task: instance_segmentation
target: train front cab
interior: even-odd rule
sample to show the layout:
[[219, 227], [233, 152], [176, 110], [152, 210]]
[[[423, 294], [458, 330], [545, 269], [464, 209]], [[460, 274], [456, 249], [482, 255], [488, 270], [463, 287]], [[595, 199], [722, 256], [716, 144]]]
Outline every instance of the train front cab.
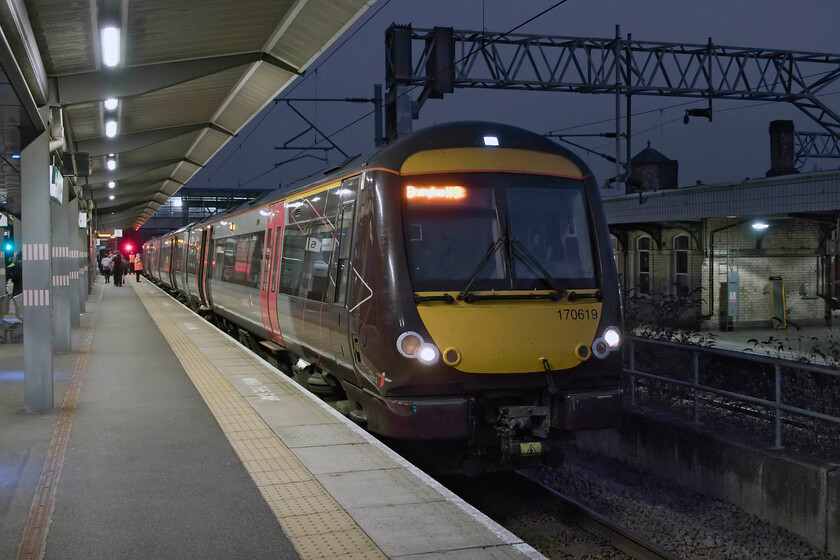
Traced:
[[558, 147], [551, 153], [498, 149], [466, 148], [422, 151], [404, 161], [399, 174], [368, 171], [368, 200], [360, 199], [353, 263], [355, 277], [349, 305], [357, 311], [350, 316], [351, 341], [360, 385], [344, 383], [345, 392], [361, 409], [369, 430], [399, 440], [466, 440], [474, 451], [503, 457], [543, 453], [574, 431], [616, 426], [621, 417], [622, 395], [620, 380], [620, 308], [616, 275], [607, 230], [594, 182], [584, 164]]

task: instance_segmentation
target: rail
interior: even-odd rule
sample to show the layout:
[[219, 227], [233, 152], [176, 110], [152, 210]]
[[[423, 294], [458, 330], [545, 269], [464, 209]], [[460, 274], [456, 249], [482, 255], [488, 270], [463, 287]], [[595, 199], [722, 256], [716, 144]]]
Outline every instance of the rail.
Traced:
[[[701, 407], [701, 394], [709, 393], [744, 403], [765, 407], [773, 411], [775, 418], [774, 435], [776, 448], [781, 448], [784, 414], [797, 415], [840, 425], [840, 416], [820, 412], [783, 403], [783, 370], [789, 370], [827, 376], [840, 380], [840, 371], [826, 367], [821, 367], [789, 360], [740, 352], [668, 341], [662, 341], [633, 336], [626, 337], [628, 367], [622, 369], [630, 381], [630, 400], [632, 406], [636, 406], [637, 379], [642, 378], [690, 389], [693, 394], [693, 406], [694, 422], [699, 424]], [[701, 383], [701, 356], [710, 356], [765, 366], [772, 367], [774, 374], [774, 400], [749, 395]], [[691, 353], [691, 380], [687, 381], [637, 369], [637, 345], [646, 345]]]
[[553, 500], [560, 503], [573, 514], [574, 521], [579, 527], [610, 542], [613, 547], [623, 552], [635, 560], [680, 560], [680, 557], [672, 553], [635, 532], [621, 525], [585, 506], [573, 498], [552, 488], [523, 471], [516, 471], [517, 476], [541, 491], [549, 494]]

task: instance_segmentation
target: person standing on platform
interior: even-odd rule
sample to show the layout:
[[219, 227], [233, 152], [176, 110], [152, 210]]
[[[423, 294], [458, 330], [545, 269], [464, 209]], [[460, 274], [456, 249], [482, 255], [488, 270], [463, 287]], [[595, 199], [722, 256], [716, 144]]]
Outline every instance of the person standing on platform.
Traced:
[[140, 283], [140, 276], [143, 269], [142, 259], [140, 253], [134, 254], [134, 260], [133, 264], [136, 277], [136, 282]]
[[110, 254], [106, 254], [100, 261], [102, 272], [105, 278], [105, 283], [110, 283], [110, 278], [111, 278], [113, 262], [112, 258]]
[[125, 272], [125, 263], [123, 259], [121, 254], [118, 252], [114, 255], [112, 265], [114, 277], [114, 285], [120, 287], [122, 286], [123, 282], [123, 275]]

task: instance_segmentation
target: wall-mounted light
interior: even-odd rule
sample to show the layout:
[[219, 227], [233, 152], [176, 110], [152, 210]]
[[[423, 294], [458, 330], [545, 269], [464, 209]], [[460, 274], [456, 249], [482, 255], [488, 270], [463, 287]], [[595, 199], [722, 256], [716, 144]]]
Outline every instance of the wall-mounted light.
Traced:
[[108, 98], [104, 100], [104, 106], [106, 110], [112, 111], [118, 108], [118, 99], [114, 98]]
[[116, 27], [105, 27], [101, 29], [101, 45], [104, 64], [109, 67], [113, 67], [118, 65], [120, 60], [120, 29]]
[[768, 229], [769, 228], [769, 224], [767, 222], [760, 220], [757, 221], [753, 223], [752, 224], [752, 228], [759, 231]]
[[115, 183], [114, 181], [110, 181], [109, 183], [108, 181], [108, 188], [112, 189], [115, 188]]
[[106, 163], [108, 170], [112, 171], [116, 169], [116, 160], [114, 159], [108, 159]]
[[107, 121], [105, 124], [105, 132], [107, 137], [112, 138], [116, 136], [117, 132], [117, 121]]

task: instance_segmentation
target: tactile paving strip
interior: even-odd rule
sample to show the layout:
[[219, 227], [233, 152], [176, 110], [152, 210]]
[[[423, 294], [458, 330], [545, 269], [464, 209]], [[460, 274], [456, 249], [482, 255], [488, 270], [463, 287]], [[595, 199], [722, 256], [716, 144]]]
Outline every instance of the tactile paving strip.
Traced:
[[[184, 368], [285, 531], [303, 560], [369, 560], [386, 559], [385, 555], [358, 526], [266, 424], [262, 419], [220, 372], [216, 365], [242, 364], [263, 371], [265, 367], [258, 361], [242, 355], [240, 348], [230, 345], [220, 335], [217, 344], [207, 345], [208, 357], [193, 341], [196, 337], [193, 324], [190, 335], [184, 332], [172, 321], [179, 311], [162, 310], [155, 299], [168, 297], [152, 288], [133, 284], [142, 302], [173, 350]], [[234, 358], [220, 358], [219, 349], [229, 345]], [[185, 313], [186, 318], [195, 319]]]

